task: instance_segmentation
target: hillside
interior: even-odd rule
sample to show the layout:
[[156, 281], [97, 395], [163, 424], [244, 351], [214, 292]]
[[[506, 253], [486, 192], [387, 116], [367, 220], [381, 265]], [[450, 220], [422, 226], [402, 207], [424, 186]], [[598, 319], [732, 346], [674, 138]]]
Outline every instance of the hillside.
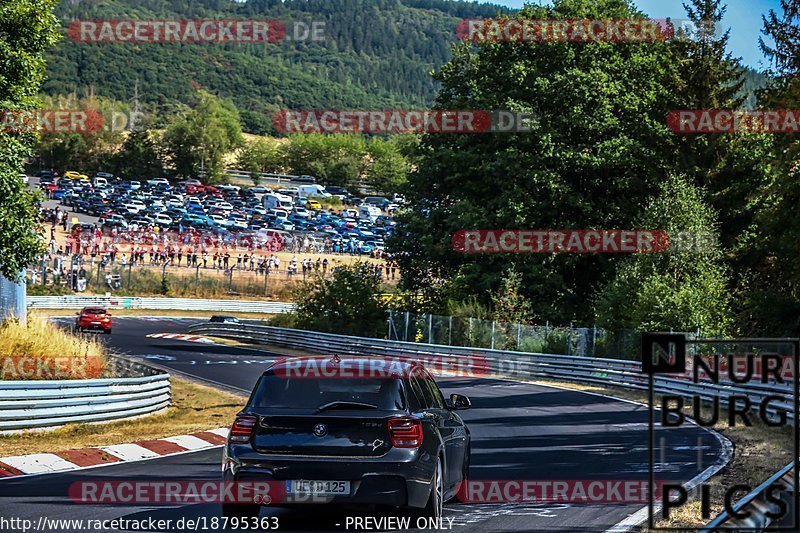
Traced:
[[458, 19], [496, 16], [504, 7], [448, 0], [251, 0], [242, 2], [223, 0], [83, 0], [60, 3], [57, 13], [66, 27], [71, 20], [160, 19], [278, 19], [285, 23], [321, 21], [325, 24], [325, 40], [317, 42], [194, 44], [157, 43], [137, 44], [77, 43], [66, 37], [48, 57], [48, 79], [43, 88], [45, 94], [86, 93], [89, 88], [97, 95], [128, 102], [132, 97], [138, 80], [140, 102], [150, 109], [168, 110], [178, 102], [187, 102], [194, 87], [200, 86], [233, 100], [241, 112], [245, 130], [256, 134], [271, 130], [272, 111], [279, 108], [383, 108], [425, 106], [431, 103], [437, 88], [428, 73], [448, 61]]

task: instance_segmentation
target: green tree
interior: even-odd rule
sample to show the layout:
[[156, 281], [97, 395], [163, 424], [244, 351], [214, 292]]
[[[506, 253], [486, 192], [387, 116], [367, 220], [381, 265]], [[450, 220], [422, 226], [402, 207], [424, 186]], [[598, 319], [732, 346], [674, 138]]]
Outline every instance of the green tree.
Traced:
[[334, 134], [330, 135], [316, 134], [298, 134], [290, 136], [285, 152], [286, 165], [293, 174], [309, 174], [319, 178], [322, 183], [333, 185], [346, 186], [354, 184], [361, 176], [364, 171], [365, 165], [366, 145], [364, 140], [361, 136], [349, 134]]
[[702, 192], [684, 177], [671, 176], [662, 185], [657, 197], [650, 202], [637, 224], [641, 228], [665, 230], [670, 236], [671, 244], [680, 248], [658, 253], [639, 253], [624, 259], [614, 276], [597, 297], [598, 324], [609, 329], [615, 329], [695, 331], [698, 327], [705, 334], [731, 334], [731, 324], [729, 275], [724, 263], [717, 232], [716, 213], [704, 202]]
[[[612, 275], [617, 259], [597, 254], [465, 255], [453, 251], [452, 234], [462, 229], [628, 228], [673, 166], [676, 155], [672, 133], [666, 128], [665, 117], [676, 105], [675, 79], [680, 71], [670, 43], [584, 43], [558, 42], [527, 45], [514, 42], [483, 42], [456, 46], [453, 57], [435, 76], [443, 85], [435, 104], [436, 109], [506, 109], [534, 114], [532, 131], [501, 133], [423, 135], [404, 194], [413, 207], [397, 217], [401, 223], [389, 243], [390, 251], [396, 252], [404, 289], [426, 292], [453, 279], [465, 279], [469, 291], [486, 299], [498, 289], [504, 272], [512, 265], [522, 277], [523, 295], [533, 303], [533, 320], [567, 321], [592, 319], [591, 296], [605, 277]], [[560, 0], [552, 7], [526, 6], [518, 16], [535, 19], [628, 18], [642, 16], [623, 0]]]
[[[36, 95], [44, 78], [45, 66], [44, 52], [57, 42], [59, 22], [52, 12], [57, 3], [53, 0], [7, 0], [0, 5], [0, 83], [0, 109], [36, 109]], [[25, 189], [19, 178], [25, 158], [31, 155], [36, 139], [35, 133], [24, 133], [0, 132], [0, 251], [0, 274], [10, 279], [17, 279], [21, 270], [33, 261], [43, 250], [44, 244], [37, 230], [39, 219], [39, 197]]]
[[367, 157], [369, 162], [365, 171], [365, 180], [367, 184], [381, 192], [397, 192], [405, 185], [410, 167], [408, 160], [403, 154], [400, 147], [393, 139], [387, 140], [376, 137], [367, 144]]
[[[767, 137], [768, 148], [762, 156], [762, 174], [766, 176], [752, 190], [748, 208], [754, 213], [752, 221], [741, 234], [736, 248], [737, 270], [740, 274], [736, 293], [738, 322], [746, 334], [761, 336], [792, 336], [800, 333], [800, 269], [797, 258], [800, 254], [800, 225], [795, 214], [800, 197], [800, 146], [795, 135], [771, 135]], [[797, 109], [800, 105], [800, 5], [797, 0], [782, 0], [780, 12], [772, 10], [764, 18], [763, 32], [774, 44], [768, 45], [761, 39], [761, 47], [773, 65], [772, 75], [775, 80], [760, 95], [760, 107], [767, 109]]]
[[167, 127], [163, 137], [163, 144], [168, 157], [178, 174], [185, 177], [195, 177], [201, 175], [201, 170], [205, 171], [204, 181], [210, 183], [222, 180], [224, 176], [224, 157], [242, 144], [242, 132], [238, 112], [231, 102], [222, 100], [207, 92], [200, 90], [197, 95], [197, 101], [194, 106], [174, 116]]
[[376, 337], [383, 334], [386, 322], [385, 307], [380, 298], [380, 285], [377, 276], [372, 275], [365, 264], [338, 267], [330, 280], [319, 275], [299, 289], [296, 294], [296, 323], [298, 328], [334, 333], [371, 337]]
[[113, 159], [114, 170], [119, 175], [131, 179], [149, 179], [162, 176], [164, 169], [163, 155], [161, 151], [157, 132], [150, 130], [138, 129], [131, 132], [124, 141], [120, 150]]
[[237, 166], [250, 172], [254, 185], [259, 185], [261, 180], [261, 173], [278, 173], [282, 171], [282, 156], [280, 148], [276, 140], [260, 138], [251, 142], [246, 142], [240, 151], [237, 160]]

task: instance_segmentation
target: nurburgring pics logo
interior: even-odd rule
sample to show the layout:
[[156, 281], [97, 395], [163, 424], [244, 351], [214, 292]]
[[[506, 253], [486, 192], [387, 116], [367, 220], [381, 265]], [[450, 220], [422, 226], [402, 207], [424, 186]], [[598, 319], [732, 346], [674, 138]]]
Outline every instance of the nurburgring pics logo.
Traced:
[[273, 116], [273, 123], [276, 130], [284, 133], [372, 133], [376, 134], [391, 133], [479, 133], [531, 132], [536, 122], [532, 113], [519, 111], [489, 110], [277, 110]]
[[279, 20], [130, 20], [76, 20], [71, 22], [67, 29], [67, 35], [71, 40], [82, 43], [270, 43], [286, 40], [299, 41], [324, 41], [325, 21], [296, 21], [288, 25]]
[[[781, 433], [789, 423], [791, 412], [798, 401], [798, 381], [792, 377], [798, 374], [797, 356], [800, 349], [800, 342], [792, 339], [755, 339], [687, 340], [684, 334], [666, 333], [644, 333], [642, 337], [642, 371], [648, 375], [649, 400], [649, 477], [654, 481], [656, 472], [655, 457], [657, 452], [661, 454], [662, 470], [668, 448], [663, 441], [658, 446], [655, 438], [656, 430], [687, 426], [689, 412], [695, 425], [705, 427], [725, 426], [731, 428], [753, 425], [753, 419], [758, 418], [762, 422], [760, 431], [774, 430]], [[764, 485], [760, 492], [767, 501], [765, 515], [771, 520], [776, 531], [797, 531], [785, 520], [797, 521], [798, 494], [794, 491], [788, 495], [779, 479]], [[746, 519], [753, 513], [744, 506], [734, 506], [738, 498], [752, 491], [755, 487], [745, 484], [735, 484], [727, 487], [702, 481], [695, 489], [700, 498], [701, 517], [705, 520], [711, 519], [711, 498], [720, 492], [727, 516], [741, 520]], [[689, 492], [681, 483], [663, 483], [662, 516], [657, 516], [653, 498], [649, 502], [649, 528], [656, 531], [671, 531], [675, 528], [655, 527], [656, 519], [669, 520], [671, 514], [689, 503]], [[703, 392], [679, 394], [655, 390], [655, 380], [658, 375], [661, 379], [679, 377], [687, 380]], [[795, 469], [798, 456], [798, 428], [795, 424], [793, 430]], [[738, 530], [736, 526], [721, 525], [718, 530]], [[703, 470], [702, 462], [698, 459], [697, 471]], [[794, 509], [790, 507], [788, 498], [794, 498]], [[727, 409], [727, 416], [723, 416], [723, 409]]]
[[670, 130], [677, 133], [800, 133], [800, 110], [676, 110], [669, 113], [667, 117], [667, 125]]

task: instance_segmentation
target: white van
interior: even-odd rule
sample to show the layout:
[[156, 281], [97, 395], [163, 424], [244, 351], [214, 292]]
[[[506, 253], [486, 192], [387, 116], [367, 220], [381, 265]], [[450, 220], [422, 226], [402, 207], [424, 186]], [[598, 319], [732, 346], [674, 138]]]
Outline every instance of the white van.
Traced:
[[284, 209], [291, 211], [294, 205], [291, 197], [280, 194], [273, 193], [269, 194], [265, 194], [262, 199], [263, 204], [266, 209]]
[[360, 205], [358, 211], [358, 216], [360, 220], [366, 219], [374, 223], [377, 218], [382, 214], [381, 210], [376, 206], [364, 203]]
[[324, 187], [320, 185], [303, 185], [298, 187], [298, 195], [306, 197], [314, 197], [329, 198], [333, 195], [325, 191]]

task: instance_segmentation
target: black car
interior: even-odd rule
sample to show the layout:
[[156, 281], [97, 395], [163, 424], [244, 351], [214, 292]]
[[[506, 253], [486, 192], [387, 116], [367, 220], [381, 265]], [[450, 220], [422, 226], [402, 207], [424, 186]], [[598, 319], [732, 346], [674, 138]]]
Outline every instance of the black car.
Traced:
[[[379, 358], [341, 358], [335, 357], [288, 358], [272, 364], [259, 379], [246, 406], [238, 415], [230, 431], [223, 455], [223, 477], [226, 482], [261, 482], [284, 488], [286, 494], [268, 503], [279, 506], [303, 503], [330, 504], [380, 505], [407, 509], [422, 516], [441, 518], [443, 502], [454, 497], [469, 468], [470, 432], [455, 410], [470, 408], [468, 397], [454, 394], [445, 399], [432, 377], [420, 363]], [[259, 505], [239, 502], [223, 504], [223, 515], [249, 517], [259, 515]], [[301, 372], [316, 365], [317, 371]], [[390, 368], [391, 372], [375, 372], [382, 368]]]

